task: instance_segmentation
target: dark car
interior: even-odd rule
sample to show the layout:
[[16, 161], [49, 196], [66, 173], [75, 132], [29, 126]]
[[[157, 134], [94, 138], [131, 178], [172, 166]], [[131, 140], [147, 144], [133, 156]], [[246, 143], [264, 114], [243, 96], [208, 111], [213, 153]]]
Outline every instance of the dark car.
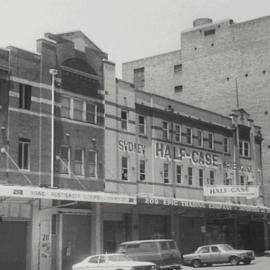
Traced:
[[134, 260], [141, 261], [147, 261], [155, 263], [157, 265], [157, 269], [166, 269], [176, 270], [181, 269], [181, 254], [178, 249], [175, 241], [171, 239], [158, 239], [154, 240], [142, 240], [125, 242], [120, 244], [118, 251], [119, 253], [123, 253]]
[[195, 252], [191, 254], [187, 254], [183, 256], [183, 263], [187, 265], [191, 265], [196, 268], [204, 265], [205, 264], [209, 266], [213, 264], [224, 263], [230, 263], [233, 265], [238, 265], [241, 261], [245, 264], [250, 264], [251, 261], [255, 259], [254, 250], [238, 250], [234, 248], [227, 244], [214, 244], [212, 245], [208, 245], [199, 247]]

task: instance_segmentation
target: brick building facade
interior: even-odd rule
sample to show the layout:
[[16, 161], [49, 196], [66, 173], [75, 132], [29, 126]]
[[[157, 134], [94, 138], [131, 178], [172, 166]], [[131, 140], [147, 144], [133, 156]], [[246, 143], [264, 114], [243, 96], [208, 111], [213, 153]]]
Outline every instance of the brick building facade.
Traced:
[[[137, 83], [138, 87], [157, 94], [166, 95], [172, 98], [227, 115], [237, 106], [236, 91], [238, 94], [240, 107], [244, 107], [252, 116], [256, 123], [262, 126], [263, 139], [263, 158], [265, 193], [265, 203], [270, 204], [270, 165], [268, 161], [270, 157], [269, 144], [270, 144], [269, 99], [268, 89], [269, 81], [269, 51], [270, 45], [269, 32], [270, 16], [239, 23], [228, 20], [214, 22], [207, 18], [194, 21], [194, 27], [181, 33], [181, 49], [179, 50], [160, 55], [145, 58], [123, 64], [123, 79], [136, 83], [136, 73], [144, 68], [143, 86]], [[167, 79], [163, 78], [164, 73]]]

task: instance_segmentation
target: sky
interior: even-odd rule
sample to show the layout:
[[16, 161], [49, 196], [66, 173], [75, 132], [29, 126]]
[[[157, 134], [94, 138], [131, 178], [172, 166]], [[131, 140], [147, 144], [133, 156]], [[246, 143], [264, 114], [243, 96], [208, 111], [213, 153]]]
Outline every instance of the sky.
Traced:
[[10, 45], [35, 52], [37, 39], [44, 37], [44, 33], [49, 32], [57, 34], [70, 31], [81, 30], [100, 48], [109, 55], [109, 59], [117, 64], [117, 77], [121, 77], [121, 63], [137, 59], [180, 49], [180, 32], [192, 27], [193, 19], [204, 17], [212, 18], [214, 22], [225, 19], [233, 19], [235, 23], [270, 15], [270, 0], [264, 0], [0, 0], [0, 47], [4, 48]]

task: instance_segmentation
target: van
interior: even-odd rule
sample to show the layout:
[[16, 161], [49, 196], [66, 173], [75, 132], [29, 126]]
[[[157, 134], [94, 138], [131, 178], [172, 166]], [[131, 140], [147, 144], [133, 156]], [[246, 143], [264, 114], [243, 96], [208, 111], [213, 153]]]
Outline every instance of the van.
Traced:
[[177, 247], [176, 242], [171, 239], [157, 239], [153, 240], [142, 240], [125, 242], [121, 243], [118, 249], [118, 253], [123, 253], [132, 259], [138, 261], [147, 261], [155, 263], [157, 265], [157, 269], [166, 270], [177, 270], [181, 269], [181, 254]]

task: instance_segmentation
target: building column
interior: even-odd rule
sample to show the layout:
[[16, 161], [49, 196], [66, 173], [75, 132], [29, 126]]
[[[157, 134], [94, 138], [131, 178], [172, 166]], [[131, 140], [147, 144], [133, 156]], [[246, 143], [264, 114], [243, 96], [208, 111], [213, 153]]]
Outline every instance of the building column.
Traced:
[[170, 232], [171, 232], [170, 236], [172, 239], [176, 239], [176, 219], [177, 221], [174, 210], [173, 208], [169, 209], [171, 210], [170, 213]]
[[101, 203], [95, 203], [93, 209], [94, 210], [93, 213], [91, 220], [92, 225], [91, 232], [91, 253], [94, 254], [99, 254], [103, 252], [103, 223], [102, 210]]
[[136, 206], [132, 209], [131, 218], [131, 223], [132, 229], [131, 227], [132, 240], [139, 240], [139, 219], [138, 208]]

